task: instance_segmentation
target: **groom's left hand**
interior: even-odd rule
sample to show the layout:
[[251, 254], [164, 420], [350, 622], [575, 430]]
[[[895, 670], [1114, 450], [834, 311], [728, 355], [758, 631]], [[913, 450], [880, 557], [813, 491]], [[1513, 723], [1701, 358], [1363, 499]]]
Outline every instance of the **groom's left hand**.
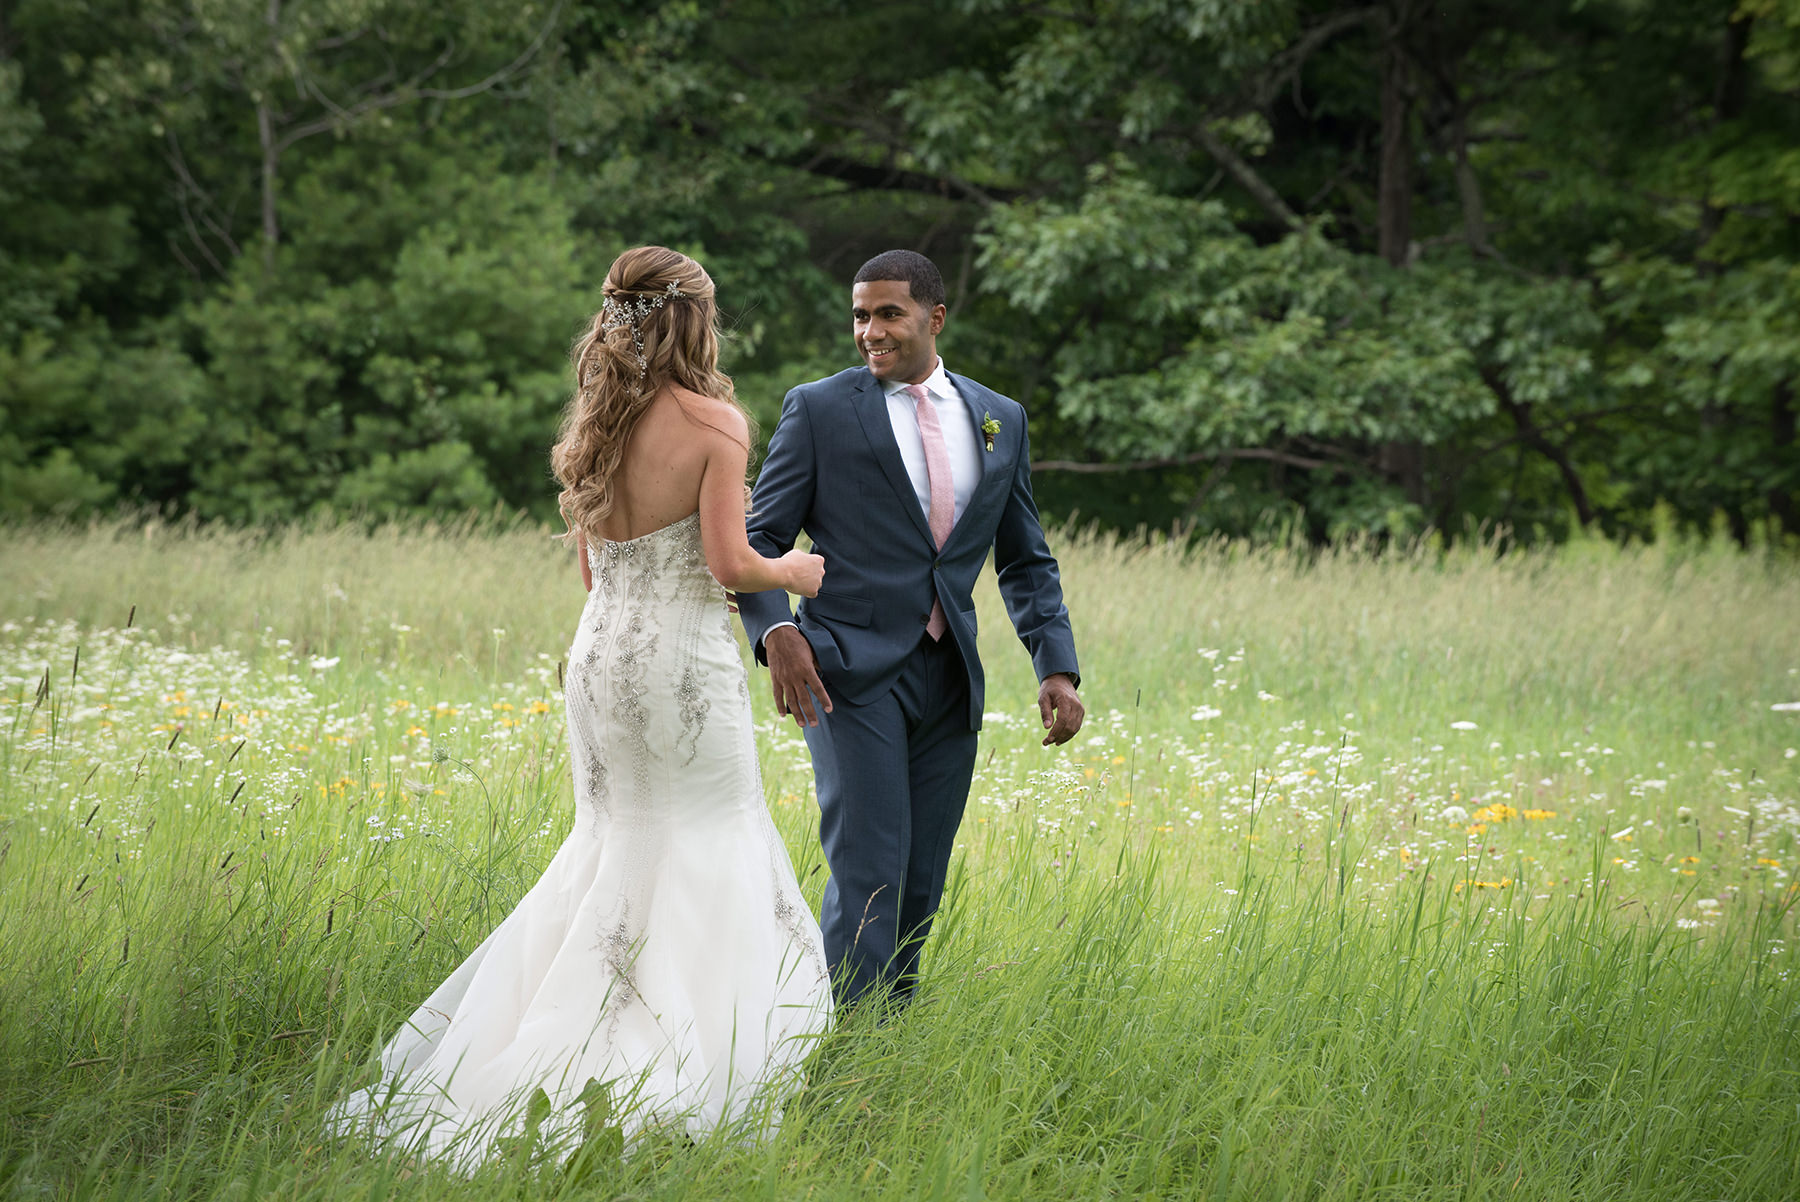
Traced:
[[1077, 695], [1074, 682], [1068, 674], [1057, 673], [1046, 677], [1040, 685], [1039, 704], [1041, 719], [1048, 732], [1042, 741], [1044, 746], [1060, 745], [1066, 742], [1078, 732], [1083, 722], [1085, 710]]

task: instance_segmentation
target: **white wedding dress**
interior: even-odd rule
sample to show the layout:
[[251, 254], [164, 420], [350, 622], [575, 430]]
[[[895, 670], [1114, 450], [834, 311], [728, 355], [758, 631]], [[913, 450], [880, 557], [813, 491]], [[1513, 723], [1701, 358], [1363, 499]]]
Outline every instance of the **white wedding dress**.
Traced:
[[469, 1170], [522, 1128], [526, 1103], [540, 1089], [536, 1130], [569, 1150], [587, 1112], [580, 1099], [591, 1080], [607, 1086], [627, 1140], [651, 1124], [697, 1136], [730, 1124], [752, 1137], [770, 1130], [805, 1058], [831, 1019], [831, 990], [819, 932], [766, 808], [755, 751], [746, 677], [720, 588], [706, 570], [696, 514], [640, 538], [590, 549], [594, 583], [571, 649], [565, 687], [576, 802], [576, 824], [542, 876], [505, 920], [418, 1009], [382, 1052], [379, 1081], [335, 1106], [327, 1123], [336, 1134], [359, 1133]]

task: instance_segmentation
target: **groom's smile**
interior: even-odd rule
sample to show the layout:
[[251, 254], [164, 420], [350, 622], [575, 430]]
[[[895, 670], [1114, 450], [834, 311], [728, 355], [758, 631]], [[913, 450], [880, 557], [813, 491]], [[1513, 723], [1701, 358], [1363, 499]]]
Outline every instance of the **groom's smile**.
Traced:
[[913, 296], [907, 281], [881, 280], [854, 284], [852, 293], [853, 309], [853, 333], [858, 350], [872, 374], [879, 380], [894, 380], [920, 384], [930, 375], [938, 360], [934, 337], [943, 329], [945, 310], [942, 305], [928, 307]]

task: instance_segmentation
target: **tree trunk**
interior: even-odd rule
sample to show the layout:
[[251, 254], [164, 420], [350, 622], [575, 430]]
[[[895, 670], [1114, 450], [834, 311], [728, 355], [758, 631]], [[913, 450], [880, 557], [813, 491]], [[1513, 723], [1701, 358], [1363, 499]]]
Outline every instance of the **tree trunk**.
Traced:
[[[1381, 75], [1381, 142], [1378, 183], [1378, 249], [1380, 256], [1395, 267], [1406, 267], [1411, 257], [1411, 102], [1407, 79], [1408, 65], [1402, 39], [1407, 16], [1404, 2], [1388, 14], [1383, 45]], [[1426, 504], [1423, 446], [1415, 440], [1385, 442], [1378, 451], [1379, 469], [1400, 483], [1408, 500], [1414, 504]]]
[[1382, 257], [1395, 266], [1404, 266], [1409, 259], [1411, 239], [1411, 174], [1410, 101], [1407, 84], [1407, 64], [1398, 17], [1390, 17], [1383, 53], [1381, 87], [1381, 146], [1378, 187], [1378, 249]]
[[[1743, 113], [1747, 101], [1748, 75], [1745, 59], [1753, 18], [1735, 16], [1729, 20], [1721, 56], [1720, 73], [1713, 99], [1712, 129], [1716, 129], [1723, 123], [1734, 120]], [[1700, 263], [1703, 269], [1717, 269], [1706, 253], [1708, 246], [1723, 224], [1725, 211], [1706, 197], [1703, 202], [1700, 218]]]
[[1455, 164], [1455, 177], [1464, 218], [1465, 237], [1472, 252], [1492, 257], [1499, 257], [1489, 238], [1479, 179], [1469, 159], [1467, 133], [1467, 108], [1460, 96], [1452, 95], [1450, 100], [1454, 106], [1453, 129]]
[[[269, 95], [257, 97], [256, 109], [261, 157], [261, 208], [264, 270], [266, 274], [273, 274], [275, 252], [280, 236], [278, 209], [278, 181], [280, 148], [277, 142]], [[281, 0], [267, 0], [265, 18], [274, 59], [279, 62], [281, 58], [279, 32]]]
[[[1794, 382], [1791, 378], [1781, 382], [1774, 391], [1771, 415], [1771, 440], [1776, 463], [1792, 464], [1796, 461], [1797, 421], [1794, 391]], [[1800, 534], [1800, 489], [1778, 482], [1769, 490], [1768, 501], [1771, 512], [1785, 533]]]
[[266, 101], [258, 103], [256, 108], [262, 156], [261, 177], [261, 207], [264, 267], [266, 272], [273, 273], [275, 251], [280, 235], [277, 201], [278, 188], [279, 152], [275, 142], [272, 116], [268, 105]]

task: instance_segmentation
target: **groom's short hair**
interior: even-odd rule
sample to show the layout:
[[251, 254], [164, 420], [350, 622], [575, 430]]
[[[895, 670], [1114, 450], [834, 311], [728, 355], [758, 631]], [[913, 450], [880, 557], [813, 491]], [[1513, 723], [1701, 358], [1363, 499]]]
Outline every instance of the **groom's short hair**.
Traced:
[[939, 270], [929, 258], [915, 251], [898, 249], [884, 252], [868, 260], [858, 271], [853, 282], [857, 284], [881, 281], [903, 281], [908, 284], [911, 297], [924, 303], [928, 309], [945, 303], [945, 290]]

